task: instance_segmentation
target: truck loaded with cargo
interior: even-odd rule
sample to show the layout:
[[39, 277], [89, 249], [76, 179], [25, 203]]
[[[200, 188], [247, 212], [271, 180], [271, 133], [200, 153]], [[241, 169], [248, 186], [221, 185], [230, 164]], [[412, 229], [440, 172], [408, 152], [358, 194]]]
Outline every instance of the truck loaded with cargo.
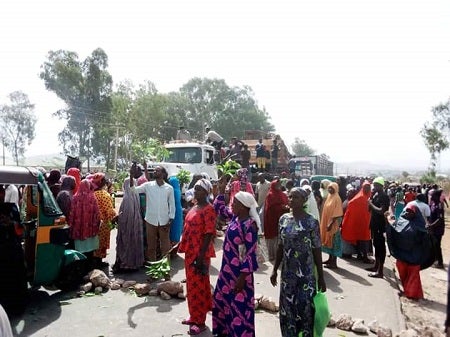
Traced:
[[316, 155], [312, 156], [296, 157], [289, 160], [290, 173], [295, 172], [295, 177], [303, 178], [312, 176], [317, 175], [325, 175], [332, 176], [334, 170], [333, 163], [326, 156], [320, 155]]

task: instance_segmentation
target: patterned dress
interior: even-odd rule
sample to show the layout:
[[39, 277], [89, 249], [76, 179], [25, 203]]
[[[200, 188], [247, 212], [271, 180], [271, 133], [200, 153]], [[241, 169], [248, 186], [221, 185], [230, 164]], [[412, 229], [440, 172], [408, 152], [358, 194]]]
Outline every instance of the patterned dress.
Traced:
[[280, 216], [280, 222], [279, 237], [283, 246], [283, 256], [281, 268], [280, 297], [280, 312], [279, 312], [281, 332], [283, 337], [297, 337], [299, 332], [303, 332], [303, 337], [313, 337], [314, 318], [313, 299], [316, 292], [316, 280], [314, 274], [314, 263], [312, 249], [321, 247], [321, 241], [318, 221], [308, 214], [305, 218], [297, 223], [291, 213]]
[[[185, 266], [188, 310], [190, 315], [189, 320], [199, 325], [205, 324], [207, 312], [211, 310], [212, 306], [212, 296], [210, 286], [210, 279], [209, 272], [204, 275], [198, 274], [192, 264], [199, 254], [205, 234], [211, 234], [215, 235], [215, 224], [216, 214], [211, 204], [208, 204], [202, 208], [194, 207], [186, 214], [183, 234], [178, 251], [185, 254]], [[211, 257], [215, 257], [215, 253], [212, 241], [205, 254], [205, 264], [209, 267]]]
[[[223, 246], [223, 256], [222, 263], [214, 293], [212, 317], [213, 327], [213, 334], [228, 336], [245, 337], [255, 336], [255, 321], [254, 317], [255, 313], [254, 302], [254, 281], [253, 272], [257, 270], [258, 266], [256, 253], [257, 245], [257, 229], [254, 221], [251, 217], [241, 222], [234, 216], [229, 224], [226, 233]], [[241, 272], [248, 273], [243, 290], [238, 293], [234, 293], [233, 289]], [[225, 212], [223, 199], [218, 197], [215, 202], [215, 207], [217, 211], [221, 208]]]
[[99, 235], [99, 248], [94, 252], [94, 256], [100, 258], [105, 258], [107, 254], [107, 249], [111, 248], [110, 247], [110, 221], [117, 215], [112, 205], [112, 199], [108, 192], [103, 189], [101, 189], [94, 192], [96, 197], [100, 213], [100, 218], [101, 222], [98, 237]]

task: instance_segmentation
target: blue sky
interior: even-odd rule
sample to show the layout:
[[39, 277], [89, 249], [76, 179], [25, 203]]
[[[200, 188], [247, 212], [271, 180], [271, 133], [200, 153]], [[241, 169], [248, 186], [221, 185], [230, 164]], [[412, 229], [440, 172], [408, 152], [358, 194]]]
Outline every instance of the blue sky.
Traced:
[[[223, 78], [230, 85], [251, 85], [260, 106], [267, 109], [278, 132], [290, 145], [298, 136], [320, 153], [326, 153], [335, 161], [365, 160], [400, 167], [427, 167], [429, 155], [419, 134], [421, 126], [431, 118], [431, 107], [447, 100], [450, 95], [450, 26], [447, 21], [450, 13], [450, 3], [446, 1], [389, 0], [303, 1], [212, 1], [155, 0], [151, 1], [46, 0], [37, 2], [30, 0], [3, 0], [0, 4], [0, 25], [2, 48], [0, 67], [0, 102], [4, 101], [7, 94], [15, 90], [25, 91], [35, 105], [38, 118], [37, 137], [26, 154], [53, 153], [61, 151], [56, 136], [64, 124], [50, 115], [63, 105], [52, 93], [46, 91], [37, 74], [49, 50], [65, 49], [75, 51], [83, 59], [99, 46], [109, 55], [110, 72], [116, 83], [128, 79], [137, 84], [150, 79], [162, 93], [177, 90], [192, 77]], [[450, 169], [450, 150], [441, 156], [441, 170]]]

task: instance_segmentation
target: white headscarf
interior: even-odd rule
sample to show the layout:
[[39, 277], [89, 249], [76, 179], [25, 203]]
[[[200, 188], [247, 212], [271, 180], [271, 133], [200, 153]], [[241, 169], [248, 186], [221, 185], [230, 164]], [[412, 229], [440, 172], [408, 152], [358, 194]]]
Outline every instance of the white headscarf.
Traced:
[[202, 178], [197, 181], [194, 186], [199, 186], [203, 188], [208, 194], [207, 198], [210, 199], [212, 199], [213, 198], [212, 193], [213, 188], [211, 183], [208, 179]]
[[258, 205], [255, 199], [252, 194], [247, 192], [241, 191], [240, 191], [233, 197], [235, 198], [239, 201], [246, 207], [250, 209], [249, 212], [250, 217], [254, 219], [257, 225], [258, 229], [259, 232], [260, 230], [261, 224], [259, 216], [257, 210]]

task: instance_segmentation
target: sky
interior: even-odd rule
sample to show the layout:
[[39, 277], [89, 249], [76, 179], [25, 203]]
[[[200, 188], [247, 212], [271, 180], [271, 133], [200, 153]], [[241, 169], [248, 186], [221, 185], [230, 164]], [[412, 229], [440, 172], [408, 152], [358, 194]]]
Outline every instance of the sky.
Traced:
[[[10, 92], [20, 90], [28, 95], [35, 108], [38, 119], [35, 139], [27, 151], [26, 156], [62, 152], [56, 137], [66, 123], [51, 115], [65, 105], [52, 92], [48, 92], [38, 75], [49, 51], [61, 49], [75, 51], [83, 60], [96, 48], [103, 48], [109, 59], [109, 69], [115, 84], [128, 79], [137, 85], [147, 80], [152, 81], [160, 92], [176, 91], [193, 77], [220, 78], [231, 86], [250, 86], [260, 107], [266, 109], [276, 130], [289, 146], [299, 137], [319, 153], [326, 153], [335, 162], [366, 161], [407, 170], [411, 168], [428, 168], [429, 154], [420, 135], [420, 129], [432, 117], [431, 108], [450, 99], [450, 2], [443, 0], [276, 0], [271, 1], [261, 0], [109, 0], [1, 0], [0, 5], [0, 104], [5, 103]], [[450, 170], [450, 149], [441, 154], [440, 171]]]

